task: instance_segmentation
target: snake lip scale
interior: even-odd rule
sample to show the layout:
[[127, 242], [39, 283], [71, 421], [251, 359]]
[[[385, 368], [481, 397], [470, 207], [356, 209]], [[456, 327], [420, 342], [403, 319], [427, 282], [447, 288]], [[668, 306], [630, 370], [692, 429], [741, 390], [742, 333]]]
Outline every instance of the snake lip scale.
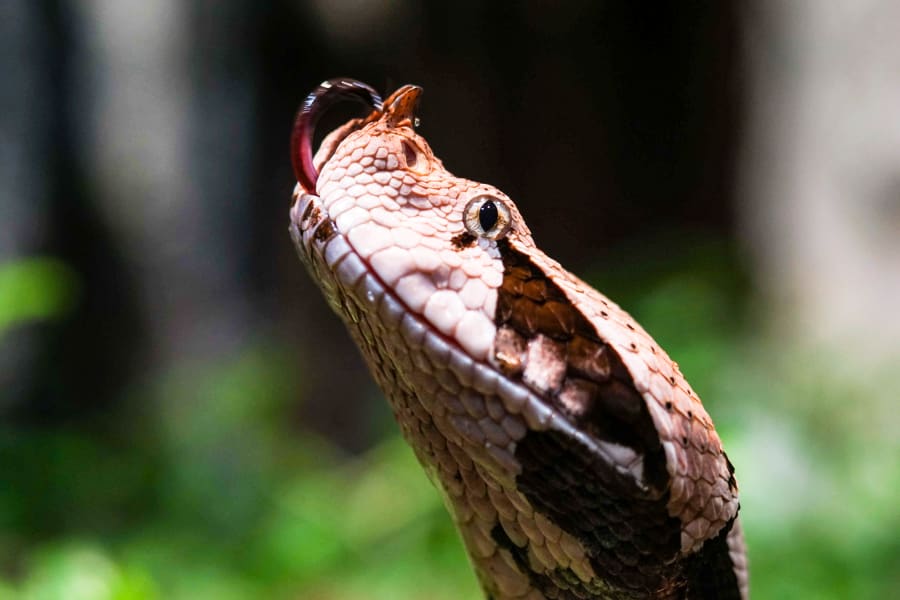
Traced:
[[[416, 86], [403, 86], [383, 101], [370, 86], [347, 78], [325, 82], [309, 96], [298, 114], [292, 138], [292, 158], [297, 178], [289, 230], [301, 259], [334, 311], [342, 318], [390, 404], [403, 435], [444, 498], [486, 596], [492, 600], [526, 598], [748, 598], [747, 560], [738, 514], [737, 483], [710, 418], [674, 363], [627, 313], [539, 250], [515, 204], [497, 188], [451, 175], [416, 130], [415, 112], [422, 90]], [[312, 158], [311, 141], [316, 120], [331, 103], [348, 98], [363, 101], [372, 112], [331, 131]]]

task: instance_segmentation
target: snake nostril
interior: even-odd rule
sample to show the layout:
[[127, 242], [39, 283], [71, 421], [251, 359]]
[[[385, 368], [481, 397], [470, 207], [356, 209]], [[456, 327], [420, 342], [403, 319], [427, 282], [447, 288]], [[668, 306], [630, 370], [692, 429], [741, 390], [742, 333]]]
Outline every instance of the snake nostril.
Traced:
[[418, 151], [408, 142], [404, 142], [402, 143], [405, 161], [408, 168], [414, 168], [418, 161]]

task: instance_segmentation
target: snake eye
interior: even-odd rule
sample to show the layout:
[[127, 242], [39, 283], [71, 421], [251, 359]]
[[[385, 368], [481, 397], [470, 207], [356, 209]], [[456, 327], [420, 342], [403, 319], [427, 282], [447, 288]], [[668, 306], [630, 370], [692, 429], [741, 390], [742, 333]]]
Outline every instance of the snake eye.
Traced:
[[469, 234], [493, 240], [499, 239], [508, 232], [511, 222], [511, 214], [505, 201], [491, 195], [481, 195], [472, 199], [467, 205], [464, 212], [464, 222]]

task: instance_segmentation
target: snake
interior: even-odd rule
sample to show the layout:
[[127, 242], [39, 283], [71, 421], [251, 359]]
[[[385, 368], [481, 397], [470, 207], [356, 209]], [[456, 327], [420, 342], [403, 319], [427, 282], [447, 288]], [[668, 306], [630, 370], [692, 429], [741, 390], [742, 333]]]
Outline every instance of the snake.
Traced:
[[[351, 78], [326, 80], [308, 96], [297, 113], [291, 137], [291, 158], [297, 181], [291, 202], [289, 230], [298, 256], [356, 343], [373, 378], [384, 393], [405, 440], [442, 496], [487, 599], [746, 599], [749, 593], [747, 551], [739, 519], [738, 483], [711, 418], [673, 360], [626, 311], [540, 250], [514, 201], [496, 187], [452, 175], [417, 130], [421, 86], [404, 85], [383, 100], [373, 87]], [[357, 101], [368, 111], [327, 133], [313, 156], [314, 127], [328, 107], [345, 100]]]

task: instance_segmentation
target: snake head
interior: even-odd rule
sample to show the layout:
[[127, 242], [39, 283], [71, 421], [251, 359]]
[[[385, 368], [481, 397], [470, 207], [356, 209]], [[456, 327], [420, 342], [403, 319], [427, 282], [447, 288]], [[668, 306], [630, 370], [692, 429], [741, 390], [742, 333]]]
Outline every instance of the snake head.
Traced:
[[[311, 171], [299, 160], [297, 198], [293, 213], [311, 260], [326, 259], [339, 253], [331, 245], [351, 254], [398, 300], [404, 312], [412, 315], [478, 360], [487, 360], [496, 332], [494, 318], [504, 269], [498, 245], [511, 238], [532, 246], [531, 236], [517, 208], [508, 197], [495, 187], [453, 176], [438, 159], [425, 139], [416, 132], [416, 110], [423, 91], [419, 86], [405, 85], [389, 96], [380, 107], [363, 118], [351, 120], [326, 136], [311, 163]], [[299, 116], [296, 131], [303, 133], [295, 147], [303, 148], [312, 128]], [[318, 115], [318, 104], [307, 102], [307, 114]], [[326, 103], [338, 97], [319, 95]]]

